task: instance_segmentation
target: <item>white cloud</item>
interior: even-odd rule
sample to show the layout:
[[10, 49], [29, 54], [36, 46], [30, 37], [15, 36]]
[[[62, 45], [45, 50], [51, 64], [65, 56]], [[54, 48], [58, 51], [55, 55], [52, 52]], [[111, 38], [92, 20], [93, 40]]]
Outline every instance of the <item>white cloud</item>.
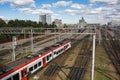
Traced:
[[101, 14], [112, 10], [112, 8], [108, 7], [101, 7], [97, 8], [89, 10], [88, 14]]
[[35, 4], [34, 0], [12, 0], [12, 5], [15, 6], [30, 6], [28, 5], [32, 6], [35, 6]]
[[38, 14], [36, 15], [45, 14], [53, 14], [53, 11], [44, 9], [37, 9], [33, 11], [32, 14]]
[[65, 10], [64, 11], [64, 12], [73, 13], [79, 12], [77, 11], [79, 10], [67, 9]]
[[24, 13], [29, 14], [30, 14], [35, 10], [33, 10], [30, 8], [20, 8], [19, 10]]
[[27, 14], [33, 14], [37, 15], [44, 14], [53, 14], [53, 11], [44, 9], [37, 9], [25, 8], [20, 8], [19, 10], [24, 13]]
[[[120, 8], [119, 10], [120, 5], [116, 4], [112, 5], [109, 4], [104, 6], [97, 7], [97, 8], [91, 6], [93, 5], [85, 5], [81, 6], [81, 4], [77, 4], [75, 3], [70, 6], [71, 8], [72, 9], [67, 9], [63, 11], [68, 14], [76, 16], [74, 15], [82, 15], [86, 17], [90, 17], [93, 22], [98, 22], [105, 23], [110, 20], [112, 19], [116, 20], [114, 19], [118, 20], [119, 19], [120, 21]], [[92, 19], [93, 18], [95, 19]]]
[[108, 15], [104, 17], [107, 19], [116, 20], [120, 20], [120, 15]]
[[13, 6], [30, 6], [35, 7], [35, 1], [33, 0], [0, 0], [0, 2], [1, 4], [10, 3], [12, 7]]
[[76, 4], [72, 4], [71, 7], [72, 8], [77, 9], [81, 9], [87, 7], [85, 5], [81, 4], [80, 4], [74, 3]]
[[119, 0], [90, 0], [91, 3], [100, 2], [110, 4], [117, 4]]
[[5, 17], [4, 16], [0, 16], [1, 19], [5, 19]]
[[101, 12], [102, 11], [96, 10], [92, 10], [87, 14], [100, 14]]
[[95, 10], [100, 11], [108, 11], [112, 9], [113, 8], [107, 7], [98, 7], [100, 8], [95, 8]]
[[73, 16], [75, 16], [77, 14], [81, 14], [82, 13], [82, 9], [81, 11], [79, 10], [71, 9], [68, 9], [64, 10], [64, 12]]
[[67, 9], [63, 11], [66, 13], [72, 15], [83, 15], [88, 13], [90, 11], [86, 9], [80, 9], [82, 10], [76, 9]]
[[47, 9], [48, 10], [44, 9], [39, 8], [41, 9], [37, 9], [25, 8], [19, 8], [19, 10], [23, 13], [28, 14], [39, 15], [50, 14], [53, 19], [59, 18], [59, 14], [57, 14], [52, 11]]
[[114, 5], [105, 5], [107, 6], [97, 8], [93, 8], [90, 10], [89, 10], [87, 15], [90, 16], [97, 16], [93, 18], [96, 18], [96, 21], [100, 21], [98, 20], [99, 18], [102, 22], [106, 21], [105, 22], [112, 20], [120, 20], [120, 11], [118, 10], [118, 6]]
[[56, 19], [57, 17], [57, 19], [61, 17], [59, 16], [61, 15], [54, 13], [50, 16], [54, 19]]
[[0, 0], [0, 3], [3, 4], [9, 2], [11, 2], [11, 0]]
[[42, 9], [50, 9], [52, 6], [49, 4], [42, 4]]
[[57, 1], [59, 2], [53, 3], [53, 6], [57, 7], [60, 6], [68, 6], [73, 3], [71, 2], [73, 1]]
[[120, 12], [118, 11], [114, 11], [112, 12], [108, 12], [105, 14], [105, 18], [110, 19], [119, 19], [120, 21]]

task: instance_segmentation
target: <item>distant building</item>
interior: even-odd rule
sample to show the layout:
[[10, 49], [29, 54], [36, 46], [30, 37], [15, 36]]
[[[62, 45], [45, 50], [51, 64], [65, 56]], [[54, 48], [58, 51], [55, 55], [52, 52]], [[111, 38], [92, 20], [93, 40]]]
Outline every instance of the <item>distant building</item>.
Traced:
[[87, 27], [92, 29], [100, 27], [100, 24], [98, 23], [89, 23], [88, 22]]
[[116, 20], [109, 22], [108, 21], [108, 26], [114, 27], [115, 26], [120, 26], [120, 21], [114, 21]]
[[78, 28], [84, 28], [86, 25], [87, 24], [83, 17], [82, 18], [80, 21], [79, 19]]
[[54, 19], [56, 20], [54, 21], [56, 26], [59, 28], [62, 28], [62, 20], [58, 19]]
[[68, 27], [66, 28], [78, 28], [78, 24], [67, 24]]
[[47, 14], [43, 15], [40, 15], [39, 20], [39, 22], [42, 22], [43, 24], [48, 23], [46, 24], [51, 24], [51, 15]]

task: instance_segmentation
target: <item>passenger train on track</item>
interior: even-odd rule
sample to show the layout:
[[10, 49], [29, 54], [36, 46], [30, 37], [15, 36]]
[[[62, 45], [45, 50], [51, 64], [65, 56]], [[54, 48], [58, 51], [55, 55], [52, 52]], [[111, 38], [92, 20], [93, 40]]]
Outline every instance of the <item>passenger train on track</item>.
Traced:
[[45, 48], [32, 55], [25, 57], [12, 63], [10, 63], [10, 64], [0, 68], [0, 80], [27, 80], [28, 75], [29, 73], [32, 74], [37, 71], [43, 67], [45, 67], [47, 64], [49, 62], [58, 56], [63, 53], [71, 47], [71, 41], [67, 39], [65, 39], [61, 41], [56, 43], [55, 44]]

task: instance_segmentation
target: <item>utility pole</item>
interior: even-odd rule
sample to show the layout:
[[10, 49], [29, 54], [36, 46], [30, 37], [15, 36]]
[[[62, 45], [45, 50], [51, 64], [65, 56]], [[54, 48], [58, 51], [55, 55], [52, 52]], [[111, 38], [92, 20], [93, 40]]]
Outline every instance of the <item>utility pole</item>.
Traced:
[[[57, 41], [57, 34], [54, 34], [55, 38], [54, 40], [56, 44]], [[57, 33], [57, 29], [55, 27], [54, 31], [55, 29], [55, 33]]]
[[93, 34], [93, 41], [92, 54], [92, 63], [91, 76], [91, 80], [94, 80], [94, 70], [95, 58], [95, 44], [96, 34]]
[[12, 57], [12, 61], [15, 61], [15, 49], [17, 44], [16, 40], [16, 36], [13, 36], [12, 39], [13, 42], [12, 43], [13, 48]]
[[59, 41], [61, 41], [61, 34], [59, 34]]
[[106, 36], [106, 41], [107, 39], [107, 26], [105, 26]]
[[101, 30], [97, 30], [100, 32], [98, 32], [99, 42], [99, 46], [101, 43]]
[[31, 52], [33, 52], [33, 32], [31, 28]]

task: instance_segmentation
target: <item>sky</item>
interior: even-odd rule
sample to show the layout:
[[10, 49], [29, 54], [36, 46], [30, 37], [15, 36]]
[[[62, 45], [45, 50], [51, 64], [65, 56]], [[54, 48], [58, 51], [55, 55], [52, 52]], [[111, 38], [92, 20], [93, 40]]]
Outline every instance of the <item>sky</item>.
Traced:
[[0, 18], [7, 20], [15, 20], [13, 19], [28, 20], [39, 21], [39, 15], [48, 14], [50, 14], [52, 18], [52, 22], [55, 19], [61, 19], [63, 23], [74, 24], [74, 23], [78, 23], [80, 18], [84, 17], [87, 23], [98, 23], [105, 24], [110, 21], [113, 20], [120, 20], [120, 0], [0, 0]]

